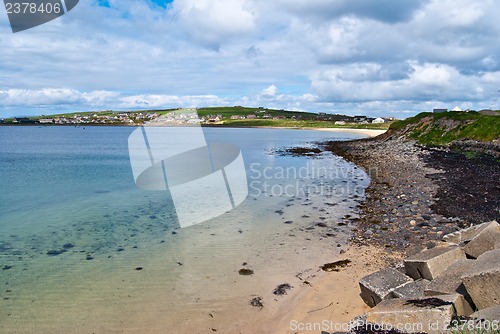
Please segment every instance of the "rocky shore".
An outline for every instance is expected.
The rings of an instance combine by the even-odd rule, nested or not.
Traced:
[[[427,148],[393,133],[388,133],[374,138],[361,140],[340,142],[328,142],[320,145],[325,149],[339,155],[363,168],[370,176],[372,181],[366,192],[366,200],[360,207],[360,216],[357,220],[353,242],[361,244],[370,244],[381,245],[390,250],[411,254],[433,244],[447,234],[468,226],[500,218],[500,204],[498,200],[500,192],[500,164],[495,157],[484,156],[469,158],[462,154],[452,152],[448,150]]]

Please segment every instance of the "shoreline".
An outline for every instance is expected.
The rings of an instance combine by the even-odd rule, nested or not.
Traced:
[[[354,260],[351,266],[338,273],[329,273],[318,280],[312,289],[298,296],[299,302],[288,311],[291,318],[306,326],[319,325],[325,321],[329,324],[338,325],[346,324],[355,317],[360,316],[371,309],[361,300],[358,282],[362,276],[401,262],[402,258],[416,253],[427,247],[434,247],[443,236],[469,225],[499,219],[498,200],[493,194],[500,178],[497,161],[480,158],[468,160],[462,155],[450,152],[434,150],[419,146],[415,143],[389,134],[376,138],[323,143],[323,148],[338,155],[364,169],[370,176],[372,181],[366,190],[366,200],[358,207],[359,218],[350,219],[356,227],[352,229],[354,235],[350,248],[345,255]],[[290,325],[282,317],[280,330],[284,332],[311,333],[319,331],[307,330],[291,331]],[[345,327],[323,328],[327,332],[349,332]],[[450,197],[459,203],[450,206]],[[485,208],[484,202],[493,204]],[[464,194],[463,186],[470,192]]]
[[[290,127],[268,126],[235,126],[213,125],[202,125],[201,128],[218,128],[239,129],[239,128],[272,129],[306,130],[336,132],[347,132],[364,134],[370,137],[375,137],[389,131],[386,129],[381,130],[377,129],[367,129],[343,127],[332,127],[320,128],[310,127],[312,128],[304,127]],[[154,125],[146,124],[142,125],[132,124],[89,124],[91,125],[83,124],[62,124],[58,125],[36,124],[0,124],[0,127],[18,127],[22,126],[29,127],[73,127],[77,128],[94,127],[132,127],[151,126],[160,127],[163,125]],[[173,124],[164,127],[194,127],[198,125],[181,124],[177,125]]]
[[[210,125],[204,127],[211,128],[230,128],[234,129],[243,128],[268,129],[277,129],[300,130],[320,131],[329,132],[346,132],[364,134],[371,138],[386,133],[389,129],[378,130],[380,129],[363,129],[359,128],[339,127],[328,127],[324,128],[314,127],[309,128],[307,127],[289,127],[267,126],[224,126]]]
[[[488,221],[500,219],[500,207],[495,196],[500,178],[499,164],[494,158],[478,157],[471,159],[460,153],[434,149],[419,145],[412,141],[403,139],[389,133],[377,138],[323,143],[324,149],[338,155],[362,168],[368,173],[372,180],[366,191],[366,202],[359,207],[361,217],[357,222],[359,227],[357,233],[359,243],[376,243],[387,248],[408,253],[419,251],[427,243],[439,240],[444,235],[466,227]]]

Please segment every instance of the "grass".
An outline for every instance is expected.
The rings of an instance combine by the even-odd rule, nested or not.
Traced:
[[[375,129],[384,130],[389,128],[389,124],[385,123],[379,124],[369,124],[347,123],[344,125],[335,124],[334,121],[306,120],[278,119],[246,119],[238,120],[224,119],[224,123],[215,125],[215,126],[228,127],[273,127],[296,128],[345,128],[368,129]]]
[[[220,114],[225,117],[229,117],[235,115],[242,116],[246,116],[252,114],[259,116],[268,115],[272,117],[280,116],[284,116],[289,118],[293,116],[300,118],[312,118],[319,115],[313,113],[292,111],[281,110],[249,107],[237,107],[217,107],[199,108],[197,111],[199,116],[203,117],[204,116]]]
[[[391,125],[390,129],[397,131],[409,130],[407,136],[414,139],[423,144],[439,146],[459,140],[467,139],[485,142],[500,138],[500,116],[492,116],[482,115],[476,112],[448,112],[446,113],[422,113],[410,118],[400,121],[395,122]]]

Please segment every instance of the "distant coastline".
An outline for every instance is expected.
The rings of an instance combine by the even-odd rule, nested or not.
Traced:
[[[205,126],[239,128],[239,127],[301,128],[313,129],[318,128],[353,128],[386,130],[395,119],[391,117],[385,118],[378,117],[376,118],[362,115],[350,116],[338,114],[316,113],[271,109],[260,107],[256,108],[236,106],[230,107],[189,108],[156,110],[128,111],[117,111],[109,110],[94,112],[85,112],[24,117],[13,117],[0,120],[0,125],[55,126],[53,125],[76,126],[186,126],[198,125]]]

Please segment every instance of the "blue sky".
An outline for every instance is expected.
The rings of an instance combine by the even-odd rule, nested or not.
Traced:
[[[437,107],[500,108],[500,46],[498,42],[500,9],[495,0],[408,0],[404,1],[382,0],[185,0],[163,1],[131,0],[90,0],[80,2],[70,13],[41,26],[15,34],[11,32],[5,9],[0,10],[0,117],[46,114],[61,112],[112,109],[116,110],[227,105],[261,106],[319,112],[405,117]]]

